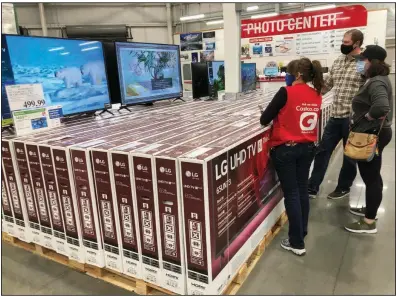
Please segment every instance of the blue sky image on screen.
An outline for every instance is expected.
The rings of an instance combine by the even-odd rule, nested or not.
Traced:
[[[182,92],[181,83],[180,63],[179,50],[178,46],[154,44],[134,43],[117,43],[117,55],[120,78],[121,96],[124,104],[132,104],[140,102],[146,102],[164,99],[180,97]]]
[[[256,90],[256,64],[254,63],[245,63],[241,64],[241,74],[242,88],[242,92],[245,92],[251,90]]]
[[[12,68],[15,84],[42,84],[47,106],[56,105],[62,105],[64,115],[68,115],[88,111],[103,109],[110,101],[104,62],[102,44],[96,41],[72,40],[66,39],[46,38],[11,36],[6,37]]]

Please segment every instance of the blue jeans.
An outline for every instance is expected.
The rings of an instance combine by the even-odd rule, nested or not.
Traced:
[[[271,158],[273,162],[284,193],[284,201],[289,223],[289,239],[290,243],[293,248],[301,249],[305,247],[304,238],[308,232],[309,201],[308,188],[309,169],[315,153],[315,147],[314,143],[303,143],[293,146],[281,145],[276,147],[271,150]]]
[[[309,182],[309,189],[314,192],[319,192],[319,188],[325,176],[331,155],[340,141],[343,140],[343,145],[345,146],[349,133],[349,118],[335,118],[331,117],[326,126],[315,157],[314,166]],[[336,191],[349,191],[357,174],[357,164],[344,156],[343,163],[339,176]]]

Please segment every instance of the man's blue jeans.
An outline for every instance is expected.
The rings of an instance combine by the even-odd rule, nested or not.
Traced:
[[[305,248],[304,239],[308,232],[309,201],[308,188],[308,184],[309,170],[316,150],[314,143],[303,143],[293,146],[281,145],[271,150],[271,157],[281,184],[281,187],[284,193],[284,201],[289,223],[289,240],[292,247],[297,249],[301,249]]]
[[[349,118],[335,118],[331,117],[326,125],[323,136],[321,140],[314,160],[314,167],[310,178],[308,187],[312,191],[319,192],[319,188],[325,176],[329,162],[329,161],[334,150],[340,141],[343,140],[343,145],[345,146],[349,133]],[[342,167],[340,172],[336,189],[338,191],[349,191],[357,174],[357,170],[356,163],[344,157]]]

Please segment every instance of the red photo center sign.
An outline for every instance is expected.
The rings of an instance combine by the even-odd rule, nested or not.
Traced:
[[[351,28],[367,26],[367,11],[365,7],[361,5],[352,5],[317,11],[286,14],[277,16],[258,19],[249,19],[241,21],[241,38],[250,38],[268,36],[291,34],[308,32],[329,30],[347,28]]]

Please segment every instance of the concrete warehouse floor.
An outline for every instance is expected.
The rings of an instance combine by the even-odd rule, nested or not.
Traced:
[[[335,188],[342,160],[341,149],[337,154],[334,165],[328,172],[321,191],[321,196],[316,200],[311,200],[311,211],[309,231],[306,244],[307,256],[299,258],[280,248],[280,241],[287,233],[287,224],[266,250],[263,256],[238,293],[244,295],[362,295],[382,295],[395,293],[395,148],[395,137],[384,151],[382,174],[384,182],[384,198],[379,212],[378,235],[359,235],[351,234],[343,230],[343,225],[355,217],[348,212],[348,205],[364,204],[364,184],[359,175],[355,182],[349,199],[338,201],[329,201],[325,196]],[[132,295],[129,292],[18,248],[2,243],[2,295]]]

